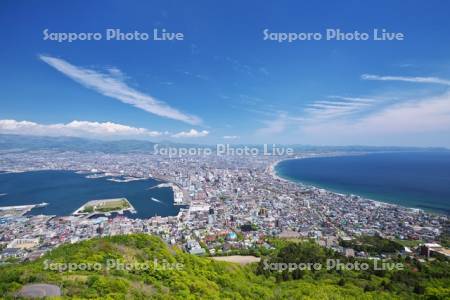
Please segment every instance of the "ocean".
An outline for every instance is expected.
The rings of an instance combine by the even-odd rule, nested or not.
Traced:
[[[41,214],[64,216],[70,214],[89,200],[123,197],[127,198],[137,211],[136,214],[125,213],[128,217],[137,218],[147,218],[156,215],[162,216],[177,215],[179,211],[179,206],[173,206],[173,191],[167,187],[148,189],[162,182],[150,179],[122,182],[114,182],[107,179],[112,177],[86,178],[86,174],[79,174],[72,171],[34,171],[20,173],[0,173],[0,206],[7,206],[33,204],[44,202],[50,203],[45,207],[32,209],[28,214],[36,215]],[[160,202],[152,200],[152,198],[160,200]]]
[[[275,168],[277,175],[289,180],[315,186],[344,194],[354,194],[371,199],[450,215],[450,151],[425,151],[421,152],[401,152],[379,153],[351,156],[321,157],[281,161]]]

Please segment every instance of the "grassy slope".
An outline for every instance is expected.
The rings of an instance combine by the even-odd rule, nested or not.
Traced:
[[[395,296],[386,292],[365,292],[358,282],[349,282],[342,287],[337,284],[339,277],[333,276],[315,279],[307,277],[300,280],[293,280],[276,283],[275,278],[254,274],[255,266],[242,267],[234,264],[194,256],[184,253],[178,249],[167,247],[159,238],[142,234],[119,236],[90,240],[71,245],[64,245],[52,251],[42,258],[33,262],[0,267],[0,293],[5,298],[12,298],[17,290],[24,284],[32,282],[54,283],[62,286],[65,297],[70,298],[133,299],[198,299],[296,299],[391,299]],[[151,263],[149,270],[122,271],[112,270],[60,272],[58,271],[44,270],[44,259],[61,263],[75,262],[80,263],[104,263],[109,259],[116,259],[129,263],[153,261],[156,257],[160,262],[165,259],[169,263],[181,263],[185,266],[180,270],[156,270]]]

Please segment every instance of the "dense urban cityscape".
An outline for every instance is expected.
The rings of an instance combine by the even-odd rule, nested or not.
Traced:
[[[3,172],[20,172],[42,170],[71,170],[87,176],[121,178],[125,180],[137,180],[156,178],[162,182],[154,188],[171,187],[174,192],[174,204],[180,205],[179,214],[172,216],[156,216],[144,219],[122,214],[102,214],[55,216],[24,214],[33,208],[3,207],[0,214],[1,259],[33,260],[40,257],[46,252],[64,243],[73,243],[95,237],[135,233],[146,233],[158,235],[169,244],[178,245],[187,252],[198,255],[224,255],[258,247],[272,247],[266,241],[266,237],[295,238],[311,238],[321,245],[335,250],[347,256],[368,257],[368,253],[340,246],[338,240],[350,240],[362,235],[380,236],[388,239],[419,241],[443,256],[450,257],[450,251],[435,243],[448,220],[447,216],[375,201],[352,195],[344,195],[318,188],[288,181],[275,175],[274,167],[277,162],[285,159],[329,155],[339,155],[344,153],[297,153],[287,156],[250,155],[244,156],[222,155],[191,155],[172,157],[156,154],[110,154],[99,152],[86,153],[67,151],[40,150],[27,152],[6,151],[0,155],[0,165]],[[414,251],[405,246],[406,255],[416,255]]]

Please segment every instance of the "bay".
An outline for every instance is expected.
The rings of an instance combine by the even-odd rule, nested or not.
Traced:
[[[375,200],[446,214],[450,214],[450,151],[425,151],[421,152],[399,152],[377,153],[349,156],[321,157],[281,161],[275,168],[277,175],[286,179],[346,194],[353,194]]]
[[[126,197],[138,212],[134,214],[125,214],[129,217],[140,218],[147,218],[156,215],[162,216],[177,215],[180,206],[173,206],[173,193],[170,187],[152,188],[162,182],[152,179],[145,179],[126,182],[118,182],[110,181],[111,177],[91,178],[86,178],[87,174],[81,174],[71,171],[37,171],[17,173],[0,173],[0,206],[7,206],[33,204],[46,202],[50,205],[40,208],[34,208],[28,214],[42,214],[64,216],[70,214],[89,200]],[[160,200],[160,202],[152,200],[152,198]]]

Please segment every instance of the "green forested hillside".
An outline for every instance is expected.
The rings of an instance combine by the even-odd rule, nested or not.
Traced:
[[[420,268],[410,263],[411,270],[378,274],[368,272],[306,271],[299,273],[291,273],[263,270],[262,263],[243,267],[235,264],[214,261],[209,258],[197,257],[184,253],[178,249],[166,246],[159,238],[141,234],[94,239],[76,244],[61,246],[37,261],[0,267],[0,292],[5,299],[14,298],[18,290],[26,283],[53,283],[61,286],[64,298],[91,299],[274,299],[413,299],[444,299],[450,296],[450,285],[448,264],[444,262]],[[312,243],[307,242],[302,244],[280,243],[270,256],[263,259],[267,262],[309,258],[315,252],[313,259],[320,260],[332,254]],[[127,267],[104,267],[110,262],[126,263]],[[68,263],[73,263],[71,271],[61,269],[69,267]]]

